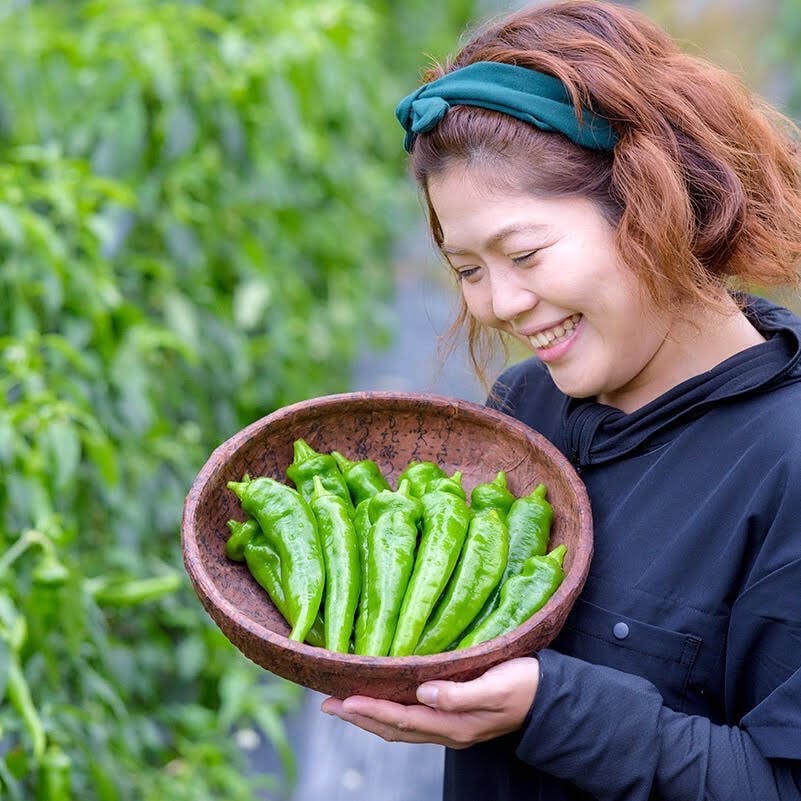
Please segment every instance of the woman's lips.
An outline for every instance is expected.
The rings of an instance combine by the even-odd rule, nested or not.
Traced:
[[[573,331],[581,319],[581,314],[575,313],[551,328],[536,333],[526,337],[531,346],[537,350],[546,349],[570,337]]]

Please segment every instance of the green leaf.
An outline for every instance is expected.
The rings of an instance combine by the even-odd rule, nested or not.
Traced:
[[[0,203],[0,232],[5,238],[9,240],[12,246],[20,246],[24,243],[25,237],[24,227],[17,212],[11,207],[4,203]]]
[[[4,639],[0,637],[0,706],[5,697],[10,665],[11,653],[11,648],[9,643]]]
[[[234,319],[238,327],[247,331],[252,330],[264,324],[264,319],[272,299],[272,289],[269,283],[262,279],[251,279],[240,283],[235,290],[233,307],[234,311]]]
[[[16,436],[15,431],[9,420],[7,415],[0,411],[0,463],[6,465],[10,465],[14,456]]]
[[[97,470],[99,476],[106,488],[115,487],[119,481],[119,474],[117,458],[113,443],[101,432],[90,430],[84,433],[83,443],[85,447],[90,461]]]
[[[40,445],[47,454],[55,493],[63,493],[73,480],[81,458],[81,442],[78,430],[73,422],[68,420],[52,420],[44,429],[40,437]]]
[[[165,150],[165,158],[169,160],[178,158],[188,153],[196,144],[198,133],[198,125],[191,107],[186,103],[179,102],[169,108],[166,115],[165,124],[166,131]]]
[[[258,726],[265,734],[278,755],[285,773],[287,782],[291,787],[297,779],[297,762],[289,740],[284,722],[279,717],[274,709],[268,706],[259,706],[252,712]]]

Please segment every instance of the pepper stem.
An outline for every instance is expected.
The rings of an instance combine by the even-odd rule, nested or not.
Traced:
[[[315,474],[313,477],[313,490],[312,497],[316,499],[328,494],[332,494],[325,488],[319,475]]]
[[[560,544],[553,549],[547,556],[550,560],[557,562],[562,567],[564,559],[567,549],[565,544]]]
[[[304,439],[300,438],[294,441],[293,445],[294,463],[298,464],[309,460],[320,454],[317,453]]]
[[[235,493],[240,500],[242,500],[245,490],[248,486],[248,482],[239,482],[229,481],[227,484],[227,488]]]
[[[355,462],[349,459],[339,452],[335,450],[330,453],[336,462],[340,470],[343,474],[347,471],[352,468]]]

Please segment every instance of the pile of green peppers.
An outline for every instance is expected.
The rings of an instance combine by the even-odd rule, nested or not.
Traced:
[[[294,442],[293,462],[286,468],[287,483],[268,477],[246,477],[227,486],[236,494],[248,519],[228,521],[227,557],[244,563],[290,625],[290,639],[344,653],[375,656],[425,655],[473,646],[516,628],[547,603],[564,578],[565,545],[548,550],[553,511],[542,483],[527,495],[517,497],[508,489],[505,472],[499,471],[492,481],[474,486],[468,500],[460,471],[449,476],[433,461],[413,461],[403,471],[394,490],[374,460],[353,461],[338,451],[319,453],[301,438]]]

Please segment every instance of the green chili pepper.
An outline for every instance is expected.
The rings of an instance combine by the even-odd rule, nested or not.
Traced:
[[[398,487],[400,487],[401,482],[405,480],[409,482],[411,495],[418,498],[422,497],[429,482],[434,479],[447,477],[446,473],[440,466],[433,462],[427,461],[411,461],[398,478]]]
[[[361,501],[357,506],[353,518],[354,527],[359,545],[359,553],[361,572],[361,589],[355,627],[355,641],[362,642],[366,634],[366,625],[369,618],[369,600],[367,588],[369,582],[368,571],[368,541],[370,529],[369,508],[370,498]]]
[[[515,497],[508,489],[505,471],[499,471],[494,479],[490,482],[482,483],[475,486],[472,491],[470,504],[473,511],[489,508],[496,508],[504,518],[515,501]]]
[[[462,473],[457,471],[452,477],[429,482],[427,490],[421,499],[422,509],[422,533],[412,573],[405,592],[390,652],[391,656],[403,656],[412,654],[434,606],[444,589],[454,569],[467,532],[471,514],[461,483]]]
[[[292,627],[295,623],[291,618],[293,612],[289,609],[285,593],[281,584],[281,567],[278,553],[270,544],[267,537],[255,521],[251,519],[257,531],[243,547],[243,558],[251,574],[257,582],[267,593],[276,608]],[[304,641],[319,647],[325,647],[325,635],[323,621],[319,611]]]
[[[301,438],[294,441],[293,445],[294,457],[293,461],[286,470],[287,477],[291,479],[301,496],[308,502],[314,493],[314,476],[318,475],[326,489],[344,499],[353,514],[353,505],[347,483],[332,454],[316,452],[305,440]]]
[[[362,631],[357,629],[355,652],[362,655],[385,656],[389,653],[406,587],[414,565],[418,531],[417,525],[422,515],[422,506],[419,500],[410,494],[410,483],[404,479],[397,491],[385,490],[378,493],[369,501],[368,516],[371,522],[368,539],[367,587],[369,616]]]
[[[281,568],[281,582],[286,598],[288,613],[287,619],[292,625],[290,639],[303,642],[308,634],[320,609],[325,583],[324,563],[314,514],[299,492],[280,482],[268,477],[260,477],[244,482],[228,482],[228,486],[239,498],[243,509],[258,522],[268,541],[277,552]]]
[[[468,635],[461,639],[457,647],[461,649],[492,639],[517,627],[543,607],[558,588],[564,578],[563,562],[566,551],[566,545],[560,545],[544,556],[533,556],[528,559],[520,573],[509,578],[501,587],[499,606],[481,625],[473,629]]]
[[[69,756],[57,745],[49,745],[41,762],[42,782],[44,793],[43,801],[68,801],[72,798],[71,787],[71,772],[72,762]]]
[[[499,583],[508,556],[509,538],[507,525],[496,508],[487,508],[472,514],[464,544],[452,576],[441,599],[425,626],[414,653],[421,655],[439,653],[458,643],[458,639],[479,611],[489,595]]]
[[[360,502],[371,497],[381,490],[390,489],[390,485],[378,466],[373,460],[365,459],[358,461],[352,461],[337,451],[332,451],[331,456],[335,459],[340,471],[344,477],[354,506],[358,506]]]
[[[260,531],[260,527],[255,519],[251,518],[243,522],[235,520],[228,520],[226,524],[232,535],[227,539],[225,550],[228,558],[235,561],[245,561],[245,555],[244,553],[245,547],[256,534]]]
[[[473,629],[481,625],[497,608],[500,600],[500,590],[507,579],[519,573],[529,557],[536,555],[544,555],[547,551],[553,514],[553,508],[545,498],[547,490],[544,484],[539,484],[530,494],[516,499],[510,508],[507,517],[507,523],[509,530],[509,554],[506,567],[501,579],[466,632],[470,633]]]
[[[271,547],[255,518],[249,518],[243,522],[232,520],[226,522],[232,533],[226,544],[226,551],[229,558],[239,561],[245,561],[251,574],[267,593],[274,605],[291,626],[285,595],[281,583],[280,561],[275,549]],[[325,642],[322,618],[319,613],[304,642],[323,648]]]
[[[362,587],[364,587],[364,579],[366,566],[367,562],[369,529],[371,524],[369,516],[369,509],[370,499],[368,498],[360,502],[356,507],[353,518],[354,529],[356,534],[359,547],[360,565],[362,572]]]
[[[326,573],[326,586],[324,604],[325,643],[329,650],[344,653],[348,653],[361,586],[361,577],[359,545],[351,516],[352,506],[337,495],[325,489],[319,476],[314,476],[314,491],[310,504],[317,521]]]
[[[516,499],[509,511],[507,518],[510,538],[509,557],[502,581],[520,572],[525,562],[533,555],[546,555],[553,516],[553,508],[546,498],[547,490],[545,484],[540,484],[529,494]]]

